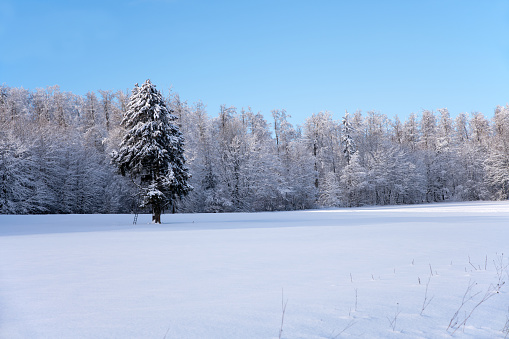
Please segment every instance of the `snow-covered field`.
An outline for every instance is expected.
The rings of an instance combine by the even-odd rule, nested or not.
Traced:
[[[337,337],[386,338],[473,338],[503,338],[508,334],[509,300],[509,277],[506,267],[509,263],[509,202],[476,202],[408,206],[265,213],[162,215],[163,225],[148,224],[151,216],[141,215],[136,226],[132,226],[133,215],[88,215],[0,216],[0,338],[279,338],[282,323],[282,338],[333,338]],[[282,301],[286,306],[283,322]]]

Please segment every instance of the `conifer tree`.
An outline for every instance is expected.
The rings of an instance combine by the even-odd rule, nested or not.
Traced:
[[[119,151],[113,153],[113,161],[122,175],[129,174],[140,190],[142,201],[141,207],[151,206],[152,212],[152,222],[161,223],[160,216],[164,209],[189,192],[192,188],[188,182],[190,176],[185,164],[184,149],[184,139],[175,122],[177,118],[167,107],[160,93],[148,79],[141,87],[136,84],[129,99],[128,107],[121,124],[126,130],[126,134],[121,142]]]
[[[347,110],[343,118],[342,123],[343,124],[342,131],[341,143],[343,146],[343,153],[348,166],[349,165],[352,157],[356,150],[356,146],[354,141],[352,137],[353,128],[349,120],[349,116]]]

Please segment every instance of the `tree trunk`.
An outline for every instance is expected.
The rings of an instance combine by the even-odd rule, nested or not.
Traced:
[[[161,224],[161,210],[160,206],[153,206],[153,209],[152,222],[156,224]]]

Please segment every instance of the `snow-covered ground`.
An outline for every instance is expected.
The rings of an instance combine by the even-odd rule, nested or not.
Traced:
[[[339,337],[386,338],[448,338],[452,337],[471,338],[505,338],[509,324],[509,278],[507,269],[499,269],[509,264],[509,202],[476,202],[408,206],[263,213],[162,215],[163,225],[148,224],[151,216],[141,215],[136,226],[132,226],[133,215],[88,215],[0,216],[0,338],[278,338],[282,324],[282,338],[334,338]],[[286,306],[283,322],[282,301]]]

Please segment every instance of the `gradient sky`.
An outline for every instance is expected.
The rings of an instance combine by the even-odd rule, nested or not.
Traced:
[[[31,89],[58,84],[62,90],[80,94],[101,89],[125,90],[150,78],[164,94],[171,87],[190,103],[203,100],[210,116],[217,116],[221,103],[239,108],[251,106],[254,112],[260,111],[269,119],[271,109],[286,109],[296,123],[301,123],[313,113],[328,109],[338,120],[346,110],[378,111],[391,117],[398,115],[402,120],[410,113],[447,107],[453,116],[461,112],[479,111],[491,117],[495,106],[509,103],[509,0],[370,1],[366,0],[322,1],[197,1],[193,0],[57,1],[0,0],[0,84]]]

